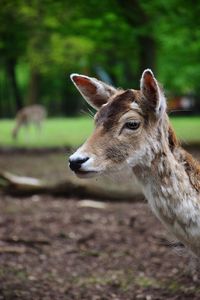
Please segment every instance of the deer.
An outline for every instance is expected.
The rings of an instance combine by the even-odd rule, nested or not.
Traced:
[[[72,74],[71,79],[75,86],[87,102],[97,111],[94,117],[95,125],[94,131],[84,144],[69,157],[69,167],[78,177],[85,178],[105,174],[111,174],[124,169],[129,169],[134,173],[153,212],[161,222],[196,258],[200,258],[200,164],[187,152],[183,149],[175,134],[168,117],[166,100],[163,89],[150,69],[145,69],[141,77],[140,84],[140,90],[128,89],[117,89],[95,78],[77,74]]]
[[[16,115],[16,123],[14,129],[13,127],[12,136],[15,140],[16,139],[18,135],[19,131],[22,127],[27,127],[32,123],[39,129],[41,129],[42,122],[43,122],[47,115],[47,112],[45,108],[41,105],[30,105],[32,106],[27,106],[19,110]]]

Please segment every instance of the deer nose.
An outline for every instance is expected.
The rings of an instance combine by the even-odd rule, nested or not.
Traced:
[[[87,161],[89,158],[90,157],[87,157],[83,158],[78,158],[72,159],[74,158],[69,158],[69,167],[70,167],[72,171],[76,171],[80,169],[83,163]]]

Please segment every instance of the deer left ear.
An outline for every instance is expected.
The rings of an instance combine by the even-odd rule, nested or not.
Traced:
[[[84,98],[91,106],[97,110],[103,105],[106,104],[110,97],[116,93],[116,89],[113,87],[95,78],[93,78],[83,75],[75,74],[71,74],[70,78],[76,87]]]
[[[143,73],[141,79],[140,87],[141,91],[144,96],[148,106],[151,110],[153,110],[157,117],[160,117],[166,110],[166,100],[163,92],[154,76],[153,72],[149,69],[146,69]]]

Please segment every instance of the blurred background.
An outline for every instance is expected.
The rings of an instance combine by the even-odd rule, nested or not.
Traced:
[[[26,105],[37,103],[45,105],[48,110],[50,116],[67,116],[79,114],[82,104],[69,79],[69,73],[76,72],[92,75],[109,82],[116,86],[127,88],[133,87],[138,88],[142,71],[147,67],[152,68],[164,86],[174,108],[192,109],[196,105],[193,114],[199,112],[200,70],[200,32],[199,15],[200,5],[198,1],[194,7],[193,3],[178,0],[163,1],[159,0],[145,1],[121,0],[97,1],[93,0],[72,2],[67,0],[51,1],[37,1],[1,0],[0,20],[1,24],[0,33],[0,116],[4,118],[15,116],[16,111]],[[188,98],[188,104],[186,99],[180,99],[184,96]]]
[[[72,2],[67,0],[51,1],[38,1],[2,0],[0,14],[0,119],[13,119],[18,111],[25,106],[36,104],[42,104],[46,109],[49,117],[60,118],[47,124],[47,131],[44,131],[44,140],[41,146],[50,145],[78,145],[87,136],[91,126],[91,121],[79,119],[81,129],[85,123],[85,136],[74,138],[61,136],[58,142],[56,135],[64,126],[73,130],[73,122],[63,123],[61,118],[81,115],[83,110],[87,110],[86,105],[68,78],[71,72],[75,72],[93,76],[119,87],[128,88],[138,88],[140,76],[145,68],[151,68],[164,87],[168,98],[168,105],[172,115],[197,115],[200,111],[200,27],[199,20],[200,2],[195,4],[181,0],[171,0],[167,1],[157,0],[147,1],[121,0],[97,1],[93,0]],[[23,140],[14,141],[8,133],[12,131],[13,123],[5,120],[1,125],[1,133],[0,142],[4,144],[26,145]],[[36,146],[39,142],[32,132],[34,141],[29,139],[29,146]],[[196,141],[198,138],[189,134],[189,138]],[[182,124],[178,123],[178,133]]]
[[[135,178],[122,180],[125,174],[119,175],[116,182],[109,178],[100,178],[89,180],[77,180],[68,167],[68,157],[88,136],[94,127],[90,109],[75,88],[69,77],[71,73],[79,73],[97,78],[117,87],[138,89],[141,75],[145,68],[151,68],[163,86],[168,100],[169,115],[178,137],[195,158],[200,159],[200,1],[170,0],[89,0],[85,1],[79,0],[0,0],[0,223],[0,299],[33,300],[37,299],[96,300],[139,299],[149,300],[158,299],[199,299],[199,283],[192,280],[185,268],[188,263],[186,256],[179,257],[171,251],[172,245],[168,241],[170,236],[150,212]],[[23,176],[39,178],[34,180]]]
[[[128,0],[124,1],[117,0],[101,1],[92,0],[71,2],[66,0],[52,1],[38,1],[2,0],[0,14],[0,118],[2,119],[0,133],[0,143],[5,145],[28,146],[77,146],[84,140],[91,128],[91,121],[86,118],[76,120],[77,128],[85,128],[85,132],[78,130],[74,129],[74,121],[68,118],[64,123],[63,117],[84,116],[82,110],[87,111],[86,105],[68,78],[71,72],[75,72],[94,76],[115,86],[126,88],[138,88],[140,76],[145,68],[151,68],[164,87],[168,98],[168,106],[172,115],[197,115],[200,111],[200,27],[199,20],[200,2],[195,4],[181,0],[170,0],[166,2],[161,0],[143,1]],[[40,104],[44,106],[50,118],[55,117],[47,123],[42,142],[30,129],[29,134],[30,138],[28,143],[22,138],[23,130],[18,139],[12,139],[11,133],[15,123],[4,119],[13,119],[21,108],[34,104]],[[192,130],[184,127],[185,119],[174,122],[179,135],[182,139],[199,140],[194,131],[196,118],[191,121]],[[71,136],[61,135],[64,128],[71,128]]]

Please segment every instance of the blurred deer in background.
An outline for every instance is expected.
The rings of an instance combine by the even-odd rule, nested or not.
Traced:
[[[36,125],[35,126],[40,130],[41,129],[41,125],[47,115],[47,111],[46,111],[45,107],[44,107],[40,105],[31,105],[33,106],[28,106],[23,108],[17,112],[16,117],[16,124],[12,132],[12,134],[13,138],[17,138],[20,128],[24,127],[28,127],[31,123]]]
[[[127,90],[116,89],[94,78],[76,74],[71,74],[71,79],[79,91],[89,104],[98,110],[95,116],[95,128],[94,132],[88,139],[69,159],[70,167],[79,177],[89,177],[104,173],[112,173],[124,168],[129,169],[135,174],[143,189],[145,195],[154,213],[160,220],[196,257],[200,257],[200,165],[195,159],[181,147],[170,124],[166,111],[166,100],[162,89],[153,74],[151,70],[147,69],[142,74],[140,86],[140,90],[135,90],[131,89]]]

